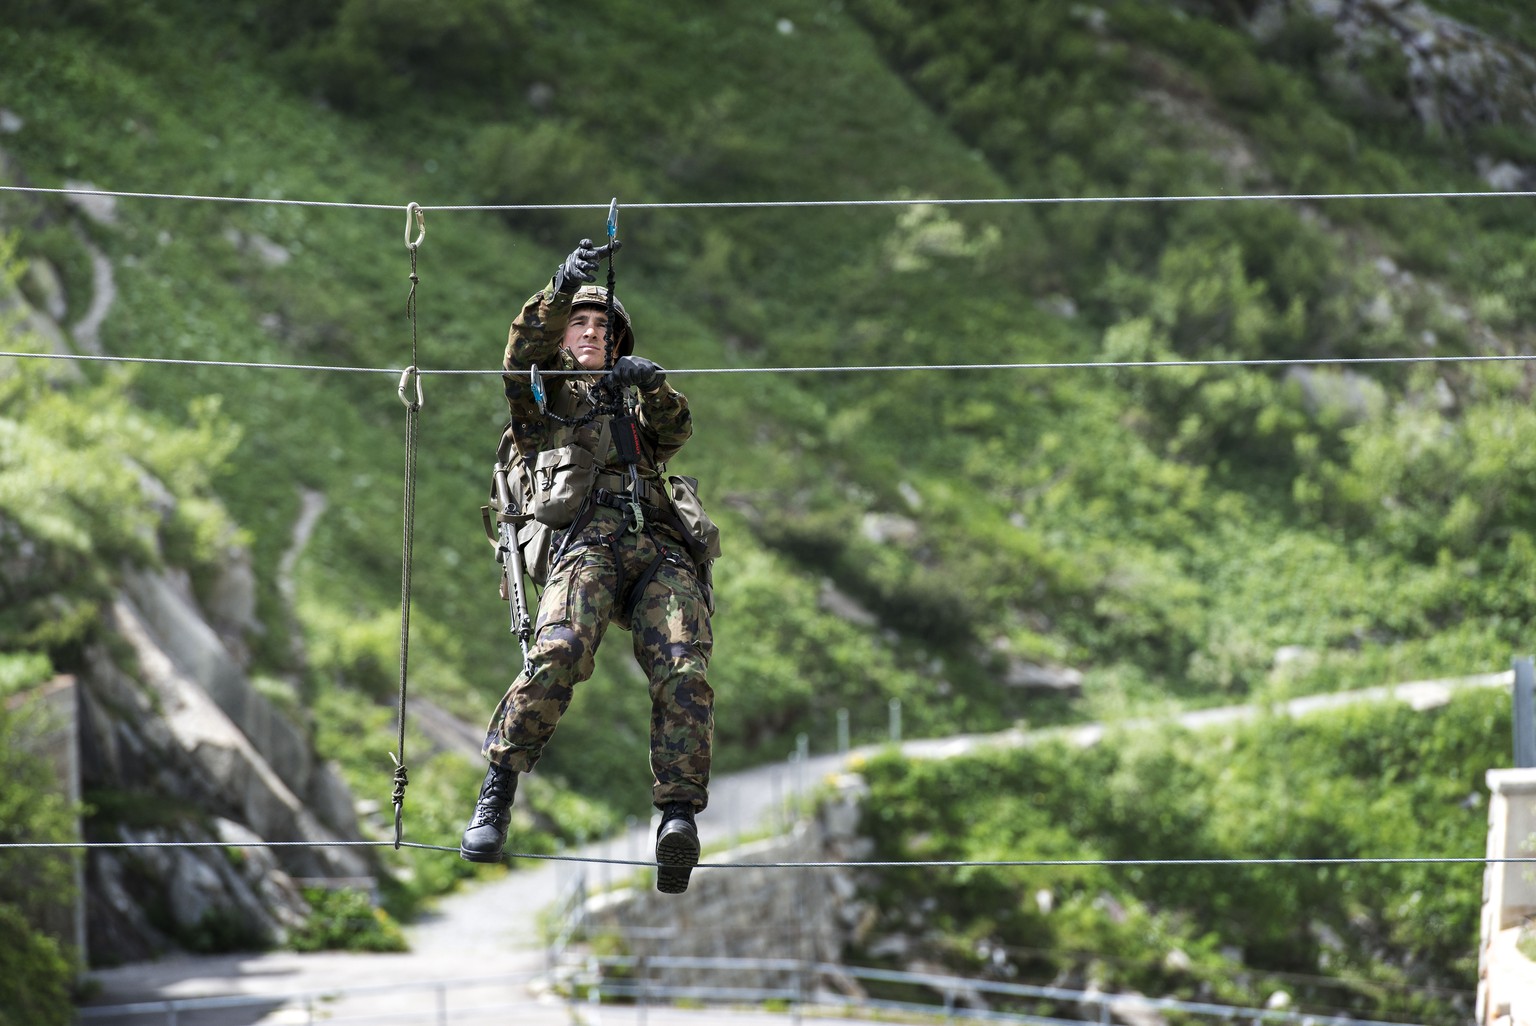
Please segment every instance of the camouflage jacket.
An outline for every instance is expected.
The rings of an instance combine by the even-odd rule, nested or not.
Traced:
[[[595,453],[603,472],[624,474],[608,435],[606,416],[582,428],[571,428],[543,415],[532,391],[529,369],[536,364],[543,371],[580,369],[573,356],[563,348],[563,337],[571,312],[571,296],[548,287],[528,299],[511,325],[504,360],[504,390],[511,416],[509,429],[519,455],[530,461],[539,451],[575,443]],[[661,467],[680,450],[692,433],[692,419],[686,397],[666,382],[650,393],[640,392],[639,417],[645,453],[639,468],[642,478],[658,480]],[[569,418],[591,409],[588,391],[599,375],[587,377],[544,377],[547,404]]]

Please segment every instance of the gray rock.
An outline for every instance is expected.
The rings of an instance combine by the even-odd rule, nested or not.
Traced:
[[[116,197],[98,194],[96,185],[86,181],[66,180],[63,187],[68,190],[90,190],[86,192],[73,191],[65,193],[65,200],[92,221],[106,227],[114,227],[117,223]]]
[[[850,596],[840,590],[829,580],[824,579],[821,584],[817,605],[824,611],[861,627],[875,627],[879,619]]]
[[[1046,666],[1011,657],[1008,662],[1002,678],[1003,683],[1010,687],[1060,692],[1076,692],[1081,690],[1084,675],[1074,668]]]
[[[862,517],[861,532],[866,539],[877,544],[888,544],[911,545],[920,538],[920,528],[917,522],[911,518],[897,514],[869,512]]]

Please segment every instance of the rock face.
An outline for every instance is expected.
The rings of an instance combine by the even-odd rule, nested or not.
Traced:
[[[1418,0],[1270,0],[1260,5],[1250,24],[1255,34],[1262,37],[1276,31],[1289,18],[1310,17],[1331,25],[1340,45],[1341,71],[1384,59],[1402,67],[1403,90],[1414,113],[1430,132],[1462,135],[1476,126],[1503,125],[1529,129],[1536,126],[1536,60],[1505,42],[1437,12]],[[1516,171],[1504,169],[1502,183],[1517,186]]]
[[[232,546],[199,601],[185,572],[170,566],[105,567],[110,597],[75,666],[80,783],[86,807],[86,840],[126,845],[89,850],[84,877],[86,950],[95,965],[134,961],[182,949],[227,950],[279,944],[310,912],[294,880],[308,878],[360,881],[378,872],[371,849],[336,844],[362,840],[351,794],[334,767],[318,756],[308,732],[254,686],[248,672],[248,639],[263,629],[255,614],[255,579],[248,552]],[[58,353],[95,349],[97,333],[111,311],[111,264],[83,238],[96,280],[95,295],[86,309],[66,295],[52,266],[40,265],[24,289],[0,281],[0,322],[7,332]],[[98,594],[82,600],[78,582],[81,560],[0,514],[0,609],[26,607],[40,617],[79,602],[96,609]],[[144,499],[161,517],[170,518],[178,500],[167,486],[142,469]],[[116,224],[112,203],[83,197],[72,205],[106,230]],[[81,375],[65,361],[49,361],[48,378],[65,388]],[[9,164],[0,151],[0,172]]]
[[[308,913],[293,877],[356,878],[373,874],[366,849],[334,846],[261,847],[262,842],[331,842],[361,839],[348,791],[332,769],[317,759],[306,736],[253,687],[187,592],[170,574],[127,570],[122,587],[111,606],[110,626],[132,658],[110,657],[104,645],[88,653],[89,670],[82,675],[82,776],[87,795],[111,806],[90,819],[93,841],[200,842],[206,847],[151,847],[92,850],[87,877],[88,932],[93,956],[98,962],[136,960],[185,946],[218,948],[275,944]]]

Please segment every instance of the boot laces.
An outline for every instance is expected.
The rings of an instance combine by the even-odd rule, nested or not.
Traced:
[[[664,825],[669,820],[679,819],[684,820],[690,824],[694,824],[694,813],[692,804],[681,802],[672,802],[664,808],[662,821]]]
[[[511,796],[512,784],[516,778],[510,773],[497,773],[493,770],[488,774],[476,805],[472,826],[477,826],[496,821],[504,813]]]

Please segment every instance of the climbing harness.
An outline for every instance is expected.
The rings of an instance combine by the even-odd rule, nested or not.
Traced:
[[[411,363],[402,373],[396,392],[406,409],[406,447],[403,507],[401,630],[399,665],[398,753],[389,753],[394,766],[392,802],[394,810],[395,848],[400,849],[403,835],[403,807],[408,778],[405,755],[406,710],[416,467],[419,436],[419,415],[424,402],[418,362],[418,341],[416,296],[419,279],[417,271],[417,251],[425,236],[424,214],[420,206],[412,201],[406,208],[405,244],[410,256],[410,288],[406,302],[407,316],[411,325]],[[414,379],[414,398],[407,389]],[[413,216],[417,233],[412,240]]]
[[[593,539],[576,540],[591,522],[597,507],[609,507],[622,513],[622,527],[599,538],[612,549],[618,577],[615,587],[621,622],[628,623],[645,590],[665,562],[689,563],[698,571],[688,528],[673,509],[663,484],[647,482],[640,474],[648,450],[641,427],[639,391],[616,383],[611,375],[618,354],[624,350],[620,336],[628,331],[628,319],[617,299],[613,250],[617,248],[618,199],[611,200],[606,227],[608,264],[606,294],[603,298],[607,316],[604,363],[609,373],[589,384],[572,383],[573,390],[585,387],[584,410],[565,405],[574,393],[552,394],[538,365],[529,367],[528,387],[542,417],[571,429],[581,428],[600,418],[608,418],[594,446],[603,453],[612,445],[618,473],[604,472],[572,457],[593,452],[593,442],[558,445],[540,452],[524,507],[516,510],[516,493],[507,480],[508,462],[497,463],[496,495],[501,511],[492,541],[510,582],[505,596],[512,604],[513,631],[523,638],[519,625],[527,624],[525,594],[520,590],[522,560],[517,557],[517,525],[534,519],[557,528],[547,566],[557,566],[573,544],[589,544]],[[634,581],[626,582],[619,540],[626,534],[648,536],[659,552]],[[580,492],[580,505],[553,518],[548,516],[549,501],[557,493],[572,498]],[[682,546],[664,544],[651,528],[664,528],[684,541]],[[595,301],[599,288],[591,285],[585,302]],[[523,648],[526,667],[529,649],[525,641]],[[487,534],[492,534],[487,510]],[[573,474],[561,484],[563,473]]]

